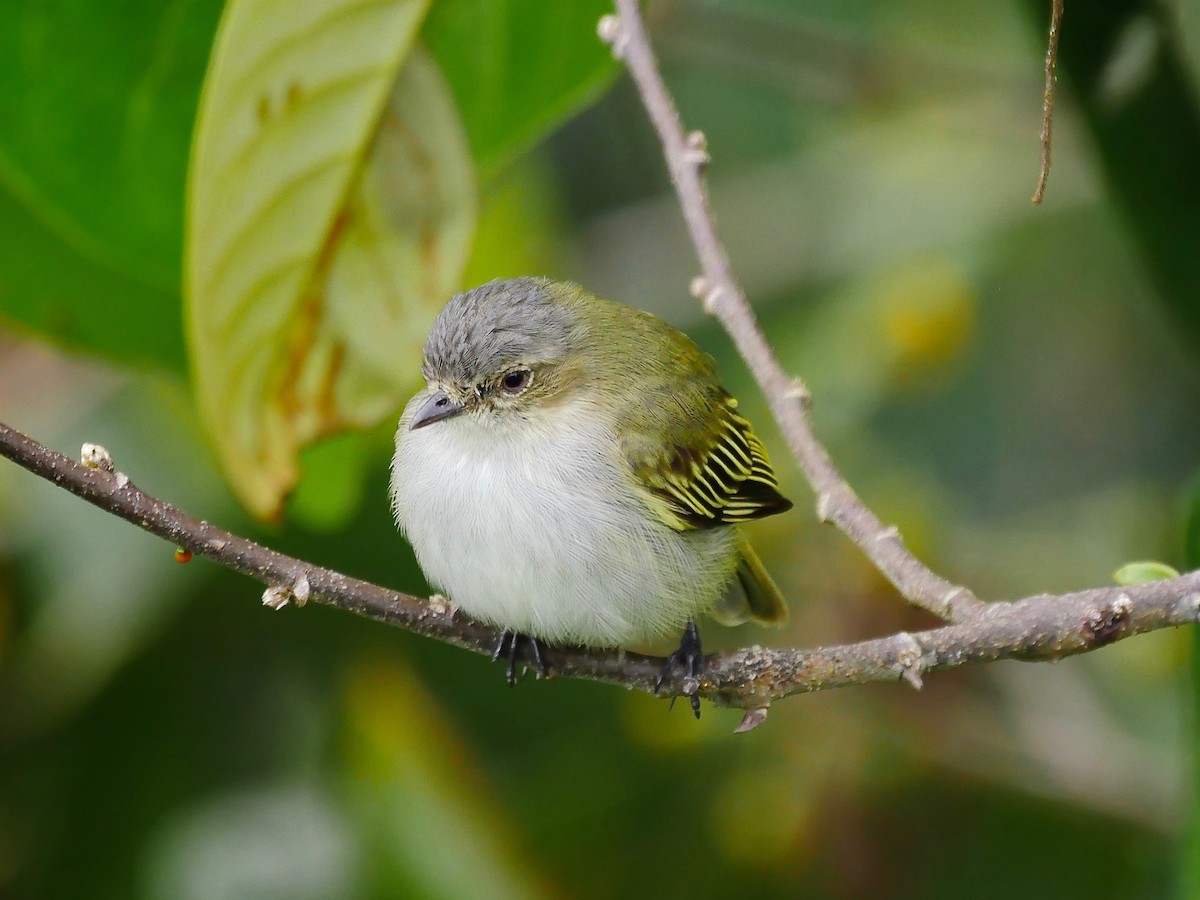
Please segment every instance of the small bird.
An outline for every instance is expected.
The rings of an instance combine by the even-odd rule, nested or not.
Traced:
[[[494,658],[507,650],[509,682],[514,682],[519,641],[526,640],[539,671],[544,671],[538,641],[601,647],[624,646],[684,627],[684,641],[668,662],[696,675],[703,663],[694,618],[707,612],[726,623],[751,619],[780,625],[788,616],[781,594],[737,525],[792,508],[780,492],[765,449],[716,377],[713,360],[685,335],[659,318],[624,304],[598,298],[575,284],[526,277],[492,282],[454,296],[439,315],[424,346],[423,373],[427,385],[409,401],[399,421],[391,470],[393,512],[429,582],[469,615],[503,630]],[[729,590],[736,578],[742,593]]]

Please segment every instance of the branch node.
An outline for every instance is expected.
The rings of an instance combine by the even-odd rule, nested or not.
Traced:
[[[686,147],[683,157],[683,161],[696,169],[698,174],[703,174],[711,162],[711,158],[708,152],[706,135],[700,130],[692,130],[686,137],[685,143]]]
[[[965,593],[965,589],[960,586],[954,586],[944,593],[938,600],[940,607],[938,614],[943,618],[950,618],[953,608],[953,600],[960,595]]]
[[[767,706],[755,709],[747,709],[740,723],[733,733],[737,734],[746,733],[761,725],[766,720],[769,710]]]
[[[896,637],[905,646],[897,653],[897,662],[900,668],[900,677],[916,690],[921,690],[923,686],[922,673],[924,667],[922,648],[913,635],[907,632],[900,632]]]
[[[130,481],[129,477],[125,473],[119,472],[115,472],[116,485],[119,491],[129,485]]]
[[[262,604],[274,610],[280,610],[287,606],[291,595],[291,591],[289,587],[280,585],[267,586],[262,595]]]
[[[1083,630],[1088,643],[1091,647],[1099,647],[1115,641],[1123,632],[1132,609],[1132,601],[1128,594],[1122,593],[1110,606],[1094,609],[1089,612],[1083,624]]]
[[[693,297],[701,302],[704,310],[708,315],[719,316],[718,304],[724,298],[724,293],[720,287],[714,285],[705,275],[697,275],[689,282],[689,290]]]
[[[833,498],[831,492],[823,492],[818,495],[816,510],[817,520],[823,524],[829,524],[831,521],[831,510],[833,503]]]
[[[628,41],[628,37],[618,16],[614,14],[607,14],[600,18],[597,25],[597,33],[602,42],[610,46],[614,58],[622,60]]]
[[[724,296],[723,290],[718,286],[713,286],[706,294],[703,298],[702,303],[703,309],[708,315],[719,316],[719,304]]]
[[[114,473],[114,464],[109,451],[101,445],[92,443],[83,443],[81,449],[81,462],[90,469],[95,469],[110,473]]]
[[[879,542],[898,539],[900,535],[899,528],[895,525],[891,525],[886,527],[873,537],[873,541]]]
[[[449,617],[452,621],[457,612],[457,606],[450,601],[446,596],[439,594],[434,594],[429,597],[427,601],[427,606],[429,611],[438,616]]]
[[[806,385],[803,380],[797,377],[792,379],[789,386],[784,393],[785,398],[794,401],[799,404],[801,408],[807,410],[811,405],[811,395]]]
[[[275,610],[281,610],[291,602],[298,608],[304,607],[312,595],[312,589],[307,573],[301,572],[289,585],[277,584],[268,586],[264,591],[262,597],[263,605]]]
[[[307,575],[302,573],[293,584],[291,588],[291,594],[297,607],[303,607],[307,602],[311,595],[311,586]]]

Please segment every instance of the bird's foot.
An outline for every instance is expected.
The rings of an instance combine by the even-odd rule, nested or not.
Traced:
[[[547,678],[547,669],[541,654],[541,645],[535,637],[506,629],[501,632],[493,652],[491,660],[496,661],[502,657],[507,660],[506,679],[509,685],[515,685],[517,680],[516,668],[519,660],[523,667],[531,662],[540,678]]]
[[[703,671],[704,663],[702,648],[695,621],[689,619],[678,648],[668,656],[658,678],[655,689],[657,694],[674,668],[681,668],[685,681],[684,689],[695,717],[700,719],[700,704],[697,692],[699,684],[698,680]],[[679,695],[673,695],[671,702],[671,708]]]

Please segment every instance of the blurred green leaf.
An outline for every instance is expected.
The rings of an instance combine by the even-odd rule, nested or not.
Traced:
[[[813,313],[796,305],[776,323],[777,342],[784,359],[805,359],[814,374],[810,378],[814,391],[827,400],[826,426],[835,430],[858,427],[893,394],[932,384],[954,372],[968,352],[976,333],[979,301],[964,267],[949,253],[924,253],[897,260],[893,265],[846,284],[838,298]],[[847,345],[857,348],[852,356],[844,352]]]
[[[357,0],[332,0],[298,9],[279,0],[238,0],[227,10],[206,84],[191,174],[186,276],[187,318],[199,407],[236,492],[256,515],[275,516],[298,475],[296,452],[313,439],[345,428],[368,426],[394,410],[411,389],[421,342],[443,300],[456,288],[468,254],[476,204],[470,158],[453,102],[432,60],[409,50],[427,3],[417,0],[365,5]]]
[[[542,154],[530,153],[524,155],[484,185],[481,191],[479,217],[472,253],[464,275],[464,283],[471,285],[482,284],[496,278],[510,278],[532,273],[554,273],[560,271],[563,262],[561,242],[558,238],[570,225],[565,218],[555,176]]]
[[[438,704],[418,677],[394,661],[375,663],[362,660],[351,667],[344,679],[346,797],[359,825],[376,896],[535,898],[550,895],[542,887],[543,874],[527,861],[519,843],[508,839],[507,810],[490,801],[487,784],[477,777],[471,749],[440,714]]]
[[[299,525],[326,533],[348,527],[362,500],[368,465],[381,462],[372,452],[378,443],[378,428],[370,431],[349,431],[317,442],[304,449],[300,455],[301,475],[289,500],[289,517]],[[387,426],[389,433],[393,426]]]
[[[539,0],[441,0],[433,5],[423,31],[423,39],[438,61],[454,95],[467,132],[474,158],[485,178],[599,95],[614,77],[617,68],[609,50],[595,35],[598,18],[613,10],[609,0],[573,0],[564,4]]]
[[[183,339],[178,302],[183,193],[190,137],[200,84],[221,4],[219,0],[195,0],[166,4],[150,0],[117,0],[113,2],[9,0],[0,32],[0,216],[0,311],[29,327],[87,350],[130,361],[184,368]]]
[[[1125,564],[1114,573],[1113,579],[1116,584],[1124,586],[1131,586],[1178,577],[1180,573],[1175,569],[1167,564],[1155,561],[1139,561]]]

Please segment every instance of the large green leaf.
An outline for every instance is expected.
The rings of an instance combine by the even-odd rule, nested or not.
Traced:
[[[101,4],[85,0],[6,0],[0,32],[0,272],[0,312],[43,333],[101,354],[182,369],[184,360],[178,282],[185,172],[195,107],[221,0],[107,0]]]
[[[598,18],[613,11],[610,0],[571,0],[562,3],[543,0],[439,0],[431,9],[422,37],[440,64],[458,105],[476,162],[487,177],[602,92],[617,70],[608,48],[595,36]]]
[[[184,340],[178,303],[187,156],[199,91],[222,0],[113,0],[101,4],[83,0],[9,0],[0,34],[0,243],[0,314],[57,341],[124,361],[182,369]],[[595,20],[610,9],[606,0],[551,4],[538,0],[442,0],[436,4],[423,30],[459,105],[475,160],[486,175],[495,171],[602,91],[617,69],[605,47],[595,38]],[[314,7],[279,6],[284,26]]]
[[[434,64],[425,54],[408,52],[426,6],[421,0],[325,0],[300,7],[281,0],[235,0],[226,13],[205,90],[191,174],[186,276],[187,320],[199,406],[236,492],[256,515],[275,516],[297,477],[297,450],[323,434],[370,424],[395,408],[412,387],[421,342],[442,302],[456,288],[468,253],[475,212],[470,154],[452,100]]]
[[[0,314],[54,341],[132,362],[184,366],[178,291],[157,288],[90,255],[78,252],[55,226],[37,217],[30,208],[11,194],[0,189]]]

